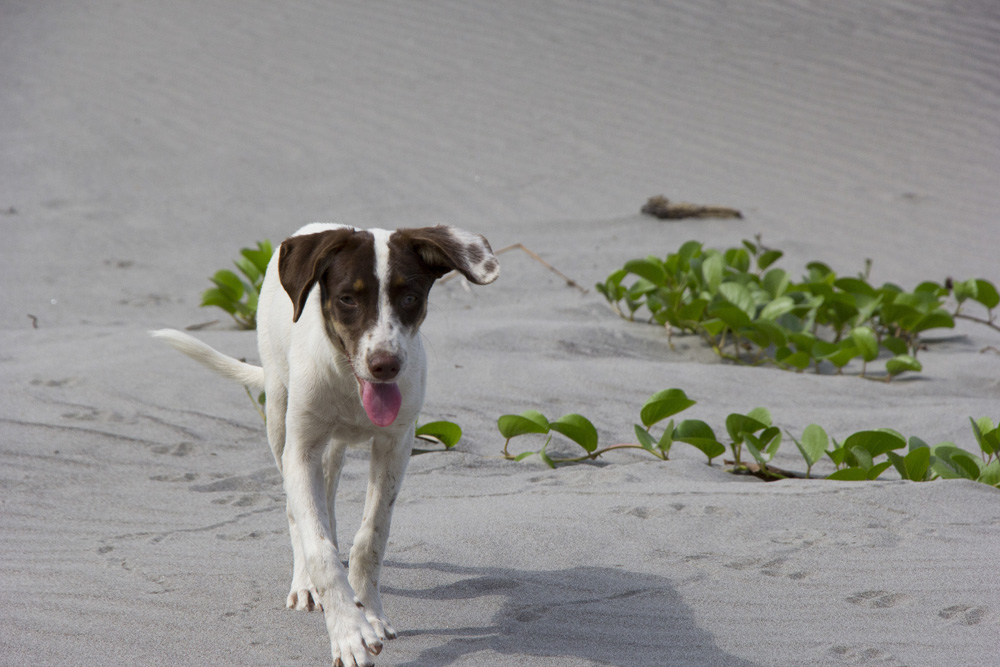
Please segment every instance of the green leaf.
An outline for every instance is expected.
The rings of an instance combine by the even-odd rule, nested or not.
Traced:
[[[912,450],[904,456],[899,455],[894,452],[887,452],[888,457],[899,473],[902,479],[913,481],[924,481],[930,468],[931,462],[931,450],[926,447],[920,447]]]
[[[671,419],[666,426],[660,439],[657,443],[657,447],[666,455],[668,454],[673,442],[674,432],[675,428],[673,419]]]
[[[255,316],[258,307],[259,293],[255,290],[249,290],[246,295],[246,309],[249,314]]]
[[[982,451],[989,456],[997,453],[997,435],[995,426],[990,418],[984,417],[977,420],[970,417],[970,420],[974,435]]]
[[[273,249],[271,243],[267,240],[258,243],[257,249],[245,248],[241,250],[241,255],[252,263],[261,275],[263,275],[273,254]]]
[[[744,434],[746,444],[752,455],[760,465],[766,467],[766,463],[770,461],[779,449],[782,439],[780,430],[776,427],[769,427],[762,432],[759,437],[749,433]]]
[[[593,424],[586,418],[578,414],[568,414],[549,424],[550,429],[559,433],[569,438],[590,453],[597,449],[598,441],[598,434]]]
[[[874,464],[873,456],[861,446],[849,447],[845,446],[843,449],[848,452],[846,460],[849,466],[859,467],[867,471],[871,469]]]
[[[758,266],[761,271],[766,269],[783,256],[783,251],[779,250],[767,250],[760,255],[758,259]]]
[[[860,352],[862,357],[866,362],[872,361],[878,357],[879,349],[879,345],[876,336],[872,329],[866,326],[859,326],[852,329],[850,336],[856,347]]]
[[[910,331],[914,333],[918,333],[932,329],[939,328],[951,329],[955,327],[953,316],[942,309],[937,309],[919,319],[911,326]]]
[[[634,429],[639,445],[644,449],[654,453],[656,452],[656,443],[654,439],[641,425],[635,424]]]
[[[247,277],[251,284],[257,284],[258,280],[263,276],[257,268],[251,261],[244,257],[241,257],[234,260],[234,265]]]
[[[733,305],[720,305],[710,308],[709,313],[711,317],[716,318],[733,331],[737,331],[747,326],[751,321],[750,317],[745,311],[738,307]]]
[[[708,458],[710,464],[712,459],[724,453],[726,449],[724,445],[718,441],[711,427],[701,420],[690,419],[680,422],[674,431],[673,438],[675,442],[680,441],[690,444],[704,453]]]
[[[1000,302],[1000,294],[993,283],[982,279],[976,279],[976,294],[973,298],[988,309],[994,309]]]
[[[446,449],[450,449],[458,443],[462,435],[462,431],[461,427],[454,423],[449,421],[440,420],[426,423],[416,428],[416,436],[432,438],[442,443]]]
[[[678,257],[685,265],[689,263],[691,259],[697,256],[701,253],[702,243],[694,240],[683,243],[676,253]]]
[[[954,453],[951,458],[952,463],[963,469],[968,479],[978,479],[983,467],[978,458],[967,452]]]
[[[996,487],[1000,487],[1000,460],[995,460],[988,465],[984,467],[977,479],[977,481]]]
[[[604,284],[597,283],[597,287],[605,296],[609,301],[614,302],[620,301],[624,297],[625,289],[621,285],[621,281],[627,274],[626,269],[619,269],[608,276]]]
[[[931,466],[933,471],[942,478],[947,479],[953,479],[970,478],[969,474],[964,467],[952,461],[953,456],[962,456],[967,453],[951,443],[939,443],[931,448],[932,458]]]
[[[908,350],[908,346],[905,340],[901,338],[893,336],[888,336],[882,339],[882,345],[892,353],[898,356],[907,354]]]
[[[236,311],[236,306],[235,302],[224,294],[217,288],[211,288],[203,292],[201,305],[202,307],[211,306],[215,306],[220,308],[233,315]]]
[[[765,349],[772,344],[777,348],[784,347],[787,343],[787,339],[785,329],[771,321],[763,319],[761,319],[750,322],[748,326],[741,331],[742,335],[751,340],[760,347]]]
[[[970,298],[976,299],[978,295],[978,284],[975,278],[960,282],[955,282],[953,286],[953,293],[956,300],[961,303]]]
[[[714,294],[718,291],[723,279],[725,264],[723,257],[719,253],[714,253],[707,256],[702,263],[702,273],[706,289],[710,294]]]
[[[940,477],[948,479],[959,478],[977,480],[982,472],[981,467],[977,459],[968,452],[949,443],[942,443],[934,446],[931,450],[933,457],[932,468]]]
[[[827,477],[828,480],[849,481],[868,481],[868,473],[865,469],[858,467],[850,467],[836,471]]]
[[[745,434],[745,444],[752,457],[756,460],[758,464],[762,469],[766,470],[768,461],[762,452],[762,444],[756,437],[750,434]]]
[[[866,480],[875,480],[887,469],[893,464],[889,461],[884,461],[869,467],[866,472]]]
[[[912,356],[903,354],[894,357],[886,362],[886,367],[890,376],[895,376],[906,371],[913,371],[918,372],[922,370],[922,364]]]
[[[498,427],[503,437],[509,439],[521,435],[532,433],[537,433],[541,434],[548,433],[550,426],[546,418],[539,412],[532,410],[528,410],[519,415],[503,415],[498,420]]]
[[[556,468],[556,464],[547,453],[544,447],[537,452],[542,461],[550,468],[554,469]]]
[[[790,279],[785,271],[781,269],[772,269],[763,276],[762,285],[766,291],[776,298],[785,294],[791,283]]]
[[[943,286],[936,282],[932,281],[923,281],[914,288],[914,292],[926,292],[938,297],[947,295],[947,291]]]
[[[644,426],[648,428],[661,420],[679,413],[693,406],[696,402],[688,398],[682,389],[667,389],[656,393],[647,400],[640,410],[640,418]]]
[[[662,262],[654,257],[650,257],[645,259],[639,259],[631,260],[625,263],[624,268],[627,271],[643,278],[656,286],[662,286],[666,284],[667,280],[667,272]]]
[[[216,272],[211,279],[225,296],[235,302],[240,300],[244,291],[244,284],[234,272],[223,269]]]
[[[733,282],[726,282],[719,285],[719,292],[727,301],[738,308],[746,314],[749,320],[755,313],[756,307],[752,296],[749,290],[743,285]]]
[[[737,273],[746,273],[750,266],[750,257],[746,249],[742,248],[731,248],[725,252],[725,258],[726,264],[734,269]]]
[[[755,407],[746,414],[751,419],[770,427],[772,423],[772,417],[770,412],[767,408],[761,407]]]
[[[814,424],[810,424],[803,432],[801,442],[792,438],[810,468],[821,459],[827,448],[829,443],[827,434],[821,426]]]
[[[821,282],[833,277],[829,280],[831,284],[836,279],[836,275],[829,266],[822,262],[815,261],[807,264],[806,267],[809,272],[809,280],[812,282]]]
[[[983,433],[984,442],[992,449],[993,454],[1000,455],[1000,426],[999,426],[991,431],[987,431]]]
[[[826,452],[827,455],[838,468],[846,462],[850,454],[848,450],[841,445],[834,439],[833,440],[834,447]]]
[[[732,413],[727,416],[726,421],[726,428],[729,435],[733,442],[737,444],[742,443],[746,434],[756,432],[767,428],[768,424],[750,415],[745,415],[737,413]]]
[[[759,319],[770,320],[775,320],[779,317],[794,310],[796,305],[793,299],[789,296],[785,295],[776,298],[765,305],[758,315]]]
[[[832,343],[820,340],[817,340],[813,347],[813,356],[817,358],[829,361],[837,368],[842,368],[854,358],[860,354],[858,349],[851,338],[847,338],[839,343]]]
[[[811,356],[805,352],[801,351],[797,351],[793,352],[789,347],[782,347],[776,351],[775,359],[781,364],[790,366],[798,370],[803,370],[809,366],[811,362]]]
[[[856,296],[863,296],[872,299],[876,298],[877,294],[876,290],[866,281],[856,278],[845,277],[837,279],[834,283],[835,287],[843,291]]]
[[[693,322],[701,320],[705,309],[708,303],[702,299],[694,299],[691,302],[680,307],[677,312],[677,316],[680,321],[689,321]]]
[[[869,430],[855,433],[849,436],[845,441],[843,446],[849,450],[860,448],[867,452],[873,459],[889,451],[905,448],[907,443],[904,438],[897,433],[886,430]]]

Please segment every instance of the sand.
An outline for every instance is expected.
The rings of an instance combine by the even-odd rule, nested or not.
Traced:
[[[932,339],[921,373],[890,383],[726,365],[692,337],[670,349],[661,330],[620,320],[591,286],[630,258],[672,251],[689,238],[722,248],[758,234],[787,253],[781,265],[794,274],[815,258],[850,276],[872,257],[874,282],[977,277],[1000,282],[994,247],[1000,203],[1000,13],[991,1],[926,2],[586,3],[111,2],[6,2],[0,12],[0,230],[0,554],[0,663],[12,665],[228,665],[329,664],[329,645],[321,616],[283,609],[291,569],[283,495],[259,419],[243,392],[148,337],[146,330],[218,321],[196,335],[227,353],[256,360],[255,338],[198,304],[209,275],[259,238],[279,241],[309,220],[389,227],[447,223],[485,234],[496,249],[521,242],[590,291],[583,295],[520,251],[505,253],[498,283],[470,288],[457,279],[436,286],[424,332],[431,368],[425,419],[453,419],[466,431],[456,451],[414,456],[397,508],[382,582],[386,610],[401,635],[378,657],[378,665],[992,665],[1000,626],[1000,491],[962,481],[849,483],[794,479],[770,484],[707,467],[696,450],[678,444],[669,463],[617,451],[596,464],[560,468],[503,461],[496,417],[534,407],[549,415],[584,412],[607,443],[628,441],[644,398],[665,387],[682,387],[698,404],[685,413],[721,429],[726,414],[762,405],[795,434],[814,421],[836,436],[878,426],[973,448],[968,416],[1000,418],[1000,357],[996,332],[968,322]],[[661,194],[680,201],[737,208],[744,219],[661,221],[638,214],[648,197]],[[351,450],[339,498],[340,543],[349,543],[361,514],[368,457]],[[802,471],[794,446],[786,442],[775,463]]]

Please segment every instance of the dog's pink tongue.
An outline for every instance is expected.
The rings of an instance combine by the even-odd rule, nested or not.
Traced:
[[[362,380],[362,400],[364,408],[369,418],[374,425],[382,427],[388,426],[393,423],[397,416],[401,406],[402,398],[400,391],[395,383],[374,383]]]

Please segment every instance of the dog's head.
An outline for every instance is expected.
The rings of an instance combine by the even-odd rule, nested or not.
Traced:
[[[408,351],[426,314],[428,294],[435,280],[455,269],[475,284],[489,284],[499,276],[499,264],[485,237],[452,227],[438,226],[394,231],[341,228],[290,237],[280,245],[279,280],[293,303],[293,322],[299,320],[313,286],[320,285],[321,307],[327,333],[333,345],[347,356],[357,379],[364,408],[374,425],[387,426],[394,421],[403,400],[394,380],[406,369]]]

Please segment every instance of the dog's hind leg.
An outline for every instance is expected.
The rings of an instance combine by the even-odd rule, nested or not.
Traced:
[[[318,594],[307,572],[300,535],[290,505],[286,502],[286,511],[289,527],[289,533],[293,554],[293,574],[289,592],[285,602],[288,609],[310,611],[321,608]],[[280,382],[267,384],[265,408],[267,417],[266,421],[268,440],[278,468],[282,472],[282,458],[284,450],[286,434],[287,390]]]
[[[266,426],[268,441],[278,469],[282,470],[282,457],[285,445],[286,431],[286,417],[288,401],[288,392],[284,385],[276,381],[272,381],[265,384],[265,404]]]
[[[362,524],[354,539],[350,555],[349,579],[353,589],[364,606],[367,619],[381,639],[393,639],[398,635],[387,619],[382,606],[378,583],[390,529],[392,510],[398,495],[414,441],[414,425],[402,437],[378,436],[372,442],[369,480]]]

